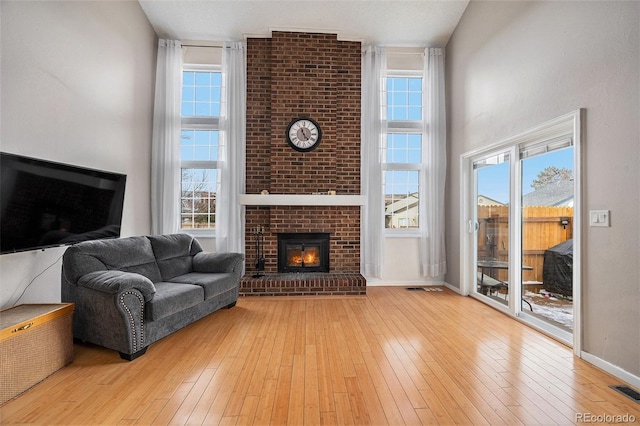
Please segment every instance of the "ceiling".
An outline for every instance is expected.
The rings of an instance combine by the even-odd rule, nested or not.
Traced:
[[[138,0],[159,38],[184,40],[221,41],[241,40],[248,37],[269,37],[272,31],[296,31],[337,33],[339,39],[359,41],[366,45],[406,47],[444,47],[459,21],[470,0],[404,0],[400,1],[382,0],[334,0],[326,1],[298,0]]]

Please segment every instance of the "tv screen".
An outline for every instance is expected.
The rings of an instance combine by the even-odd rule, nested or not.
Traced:
[[[126,175],[63,164],[6,153],[0,153],[0,250],[2,254],[70,244],[88,240],[119,237],[123,207]]]

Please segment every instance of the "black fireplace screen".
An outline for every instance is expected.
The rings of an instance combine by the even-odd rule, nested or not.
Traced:
[[[329,272],[329,233],[280,233],[278,236],[278,272],[282,273],[293,272]]]

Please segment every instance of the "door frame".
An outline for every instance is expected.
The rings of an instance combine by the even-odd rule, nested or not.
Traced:
[[[512,137],[463,153],[460,157],[461,183],[460,200],[460,236],[461,258],[460,266],[461,294],[473,297],[499,310],[553,338],[573,348],[574,355],[580,357],[582,346],[582,300],[581,296],[582,248],[582,200],[581,194],[582,166],[581,157],[583,109],[579,109],[538,125]],[[480,298],[472,289],[476,286],[475,254],[475,227],[474,223],[477,200],[472,199],[475,195],[473,165],[474,160],[497,151],[509,151],[514,154],[510,163],[511,181],[510,194],[511,200],[520,200],[521,188],[520,161],[517,155],[521,146],[569,135],[573,138],[574,183],[573,256],[573,333],[563,332],[558,328],[523,311],[518,301],[521,293],[521,275],[516,274],[522,262],[521,243],[521,202],[513,203],[509,211],[510,225],[510,275],[509,307]]]

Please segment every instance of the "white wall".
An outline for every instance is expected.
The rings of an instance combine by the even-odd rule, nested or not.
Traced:
[[[1,1],[1,109],[0,150],[8,152],[126,174],[127,178],[122,229],[122,235],[142,234],[150,232],[150,151],[156,51],[156,36],[137,2],[75,2],[45,2]],[[63,247],[0,256],[0,306],[13,305],[30,282],[35,278],[18,303],[60,301],[60,257],[64,251]]]
[[[498,2],[484,1],[470,3],[447,47],[449,145],[447,251],[449,267],[446,282],[460,287],[459,259],[460,255],[460,154],[517,134],[540,123],[580,108],[586,108],[583,145],[583,218],[592,209],[611,209],[611,228],[594,228],[584,224],[582,230],[583,350],[606,363],[640,378],[640,189],[640,128],[638,124],[640,113],[640,47],[639,42],[640,2]]]
[[[430,278],[422,276],[419,255],[420,249],[419,245],[420,239],[414,238],[388,237],[384,239],[384,261],[382,269],[383,277],[379,280],[367,279],[367,285],[376,286],[376,285],[395,286],[420,285],[443,285],[443,277]]]

